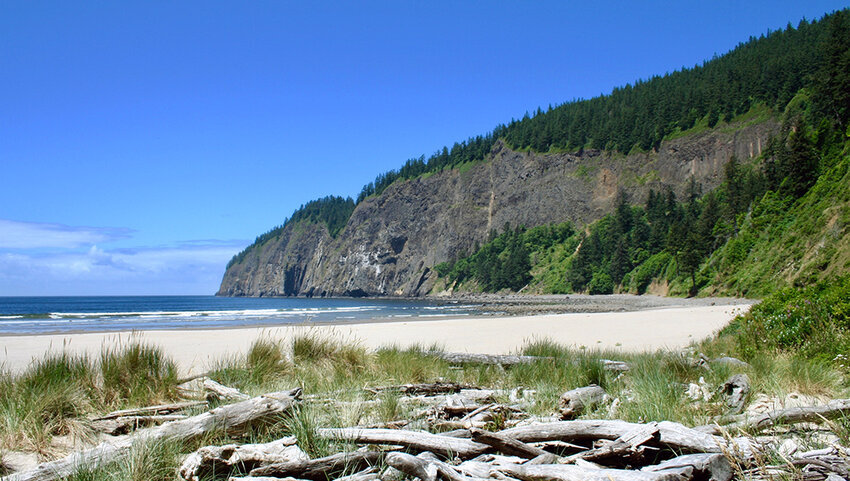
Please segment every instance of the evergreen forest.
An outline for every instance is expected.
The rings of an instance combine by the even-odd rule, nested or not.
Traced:
[[[820,277],[817,265],[797,267],[794,275],[778,276],[768,254],[754,259],[760,248],[776,249],[780,242],[791,255],[795,242],[786,239],[791,224],[812,236],[820,233],[818,209],[848,195],[847,129],[850,118],[850,9],[751,38],[728,53],[698,65],[615,89],[612,93],[587,100],[577,100],[536,112],[430,155],[409,160],[399,169],[383,173],[363,188],[356,201],[330,196],[304,204],[282,225],[262,235],[230,263],[239,262],[249,250],[279,236],[286,224],[302,221],[324,223],[332,237],[340,233],[357,204],[381,193],[393,183],[486,160],[494,142],[501,140],[513,149],[542,152],[604,149],[624,153],[654,149],[664,140],[706,129],[742,116],[769,115],[782,121],[781,130],[756,161],[745,163],[733,158],[728,160],[722,185],[707,193],[692,179],[681,199],[671,191],[651,192],[646,199],[631,199],[620,193],[615,211],[589,226],[504,226],[501,232],[492,231],[486,244],[435,267],[447,286],[474,291],[522,290],[559,293],[647,292],[653,282],[664,284],[663,293],[684,295],[723,293],[758,296],[789,283],[804,284]],[[827,252],[818,255],[822,266],[835,264]]]

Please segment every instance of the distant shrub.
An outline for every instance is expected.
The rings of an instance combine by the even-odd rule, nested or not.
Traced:
[[[613,294],[614,285],[613,281],[608,273],[601,271],[597,271],[593,276],[588,286],[588,293],[593,295],[600,294]]]
[[[751,354],[759,350],[770,349],[793,352],[806,357],[827,361],[835,359],[839,354],[845,354],[850,342],[850,276],[846,276],[822,282],[803,288],[785,288],[766,298],[744,315],[737,318],[729,330],[736,333],[739,346],[743,352]]]

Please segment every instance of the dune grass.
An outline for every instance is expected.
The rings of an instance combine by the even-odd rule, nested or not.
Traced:
[[[57,453],[51,446],[54,436],[66,436],[86,442],[95,438],[87,420],[91,414],[129,407],[149,405],[176,399],[176,364],[158,348],[134,342],[103,350],[97,363],[86,356],[74,355],[65,351],[48,353],[33,362],[27,370],[16,376],[5,373],[0,374],[0,442],[0,449],[22,449],[37,452],[47,457]]]
[[[243,355],[218,360],[208,375],[215,380],[253,395],[301,386],[308,401],[280,421],[252,431],[236,441],[215,433],[187,445],[160,443],[135,446],[131,457],[111,466],[82,466],[70,480],[101,479],[112,480],[171,479],[182,456],[202,445],[235,442],[267,442],[290,434],[298,437],[300,447],[313,457],[353,448],[316,437],[318,427],[366,425],[408,419],[412,429],[426,428],[423,421],[415,419],[424,407],[400,398],[399,392],[385,391],[375,395],[363,388],[440,381],[452,381],[495,390],[498,402],[511,403],[509,393],[528,392],[527,414],[547,418],[556,415],[558,397],[567,390],[591,384],[601,385],[615,401],[584,414],[585,418],[616,418],[636,422],[669,420],[691,425],[705,424],[714,416],[725,412],[720,398],[692,400],[685,395],[690,382],[709,386],[713,393],[734,373],[746,373],[752,381],[754,392],[779,397],[791,392],[824,397],[847,396],[846,373],[838,366],[774,351],[746,352],[748,365],[699,365],[697,352],[709,358],[741,355],[739,343],[728,333],[692,347],[691,352],[658,352],[637,354],[566,347],[546,339],[528,339],[519,353],[541,358],[535,362],[506,368],[490,365],[453,366],[433,355],[441,346],[388,346],[372,351],[351,340],[306,331],[287,339],[258,338]],[[96,360],[63,352],[47,354],[18,376],[0,372],[0,450],[38,451],[46,459],[59,454],[51,448],[54,436],[93,437],[85,419],[110,410],[153,404],[177,398],[176,366],[158,348],[131,342],[103,351]],[[632,367],[626,374],[606,370],[600,359],[624,360]],[[831,424],[836,434],[850,440],[850,419],[837,419]],[[495,417],[489,427],[495,429],[506,427],[508,419]]]

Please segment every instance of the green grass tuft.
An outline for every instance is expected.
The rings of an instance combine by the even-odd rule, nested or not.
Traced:
[[[99,367],[102,381],[102,392],[104,404],[117,406],[134,405],[151,405],[160,402],[176,399],[177,371],[176,364],[160,348],[133,341],[128,344],[104,349],[101,354]]]

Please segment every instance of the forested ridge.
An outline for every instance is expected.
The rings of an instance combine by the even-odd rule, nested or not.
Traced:
[[[624,152],[653,149],[664,139],[712,127],[719,122],[771,112],[784,118],[781,138],[774,139],[757,167],[731,163],[723,187],[704,196],[699,185],[691,185],[686,199],[676,199],[671,192],[653,192],[649,199],[622,199],[616,212],[590,227],[587,235],[573,233],[572,243],[583,247],[569,257],[561,241],[546,248],[564,251],[556,262],[559,275],[547,272],[549,291],[609,291],[608,287],[641,291],[646,277],[660,276],[659,269],[675,265],[676,275],[690,277],[691,291],[707,285],[697,266],[737,235],[742,223],[768,192],[793,200],[801,198],[818,179],[831,148],[833,156],[847,123],[848,73],[847,49],[848,11],[844,9],[813,22],[807,21],[751,39],[728,53],[694,67],[622,87],[605,96],[570,102],[496,127],[492,132],[446,147],[431,156],[408,160],[400,169],[383,173],[364,187],[356,201],[331,196],[304,204],[285,223],[258,237],[254,244],[233,258],[229,265],[240,261],[251,250],[278,236],[287,224],[303,220],[325,224],[333,237],[344,227],[356,204],[371,196],[380,194],[394,182],[483,161],[499,138],[514,150],[554,151],[599,148]],[[479,289],[520,288],[519,283],[541,275],[541,256],[554,256],[515,240],[526,235],[524,228],[516,225],[499,236],[495,231],[490,240],[509,246],[498,251],[498,245],[485,245],[488,255],[470,252],[470,259],[458,258],[438,270],[452,280],[465,280],[489,270],[492,275],[478,275]],[[494,269],[469,267],[473,263],[523,257],[510,254],[512,245],[538,260],[523,274],[492,273]],[[511,262],[514,271],[529,262]]]
[[[692,178],[681,200],[672,191],[650,192],[646,199],[629,199],[620,193],[615,211],[563,240],[543,243],[536,240],[541,227],[526,231],[522,226],[505,229],[502,235],[491,234],[491,240],[475,252],[436,267],[448,285],[463,285],[472,290],[520,289],[528,285],[539,292],[606,294],[617,291],[643,294],[653,281],[665,283],[674,293],[692,295],[699,292],[762,296],[788,284],[803,285],[850,270],[850,246],[845,242],[850,225],[850,167],[848,135],[850,76],[850,16],[846,10],[827,18],[811,57],[820,59],[816,69],[805,78],[803,84],[782,107],[782,127],[779,135],[771,140],[755,163],[743,164],[733,157],[726,163],[723,184],[708,193]],[[493,277],[494,269],[517,257],[529,258],[519,272]],[[559,232],[568,232],[570,227],[558,226]]]

